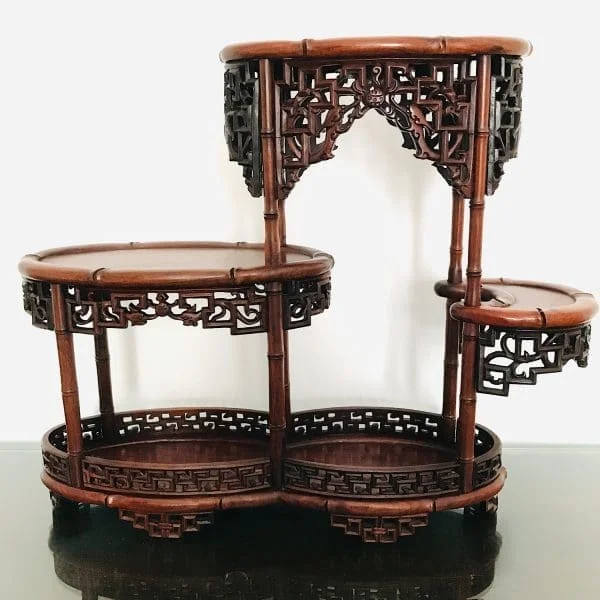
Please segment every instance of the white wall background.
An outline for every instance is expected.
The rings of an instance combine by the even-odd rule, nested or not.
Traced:
[[[511,162],[498,192],[487,204],[484,256],[485,275],[557,281],[600,295],[596,101],[599,87],[593,61],[597,55],[597,22],[586,18],[583,2],[574,0],[565,11],[533,3],[429,2],[421,7],[394,2],[340,6],[338,2],[183,2],[130,1],[86,2],[57,0],[3,3],[0,16],[0,244],[3,396],[0,440],[34,440],[62,418],[54,335],[32,328],[21,307],[20,280],[16,266],[21,255],[47,247],[91,242],[172,239],[261,240],[262,201],[248,197],[238,165],[228,163],[223,139],[221,46],[240,40],[386,34],[491,34],[532,38],[536,51],[526,62],[524,126],[519,158]],[[307,329],[290,333],[293,404],[296,409],[352,403],[407,406],[436,410],[441,404],[444,304],[432,291],[433,282],[446,274],[451,191],[430,165],[400,148],[400,135],[379,116],[370,114],[342,139],[335,160],[309,168],[288,201],[288,241],[329,250],[336,258],[332,308]],[[268,404],[265,336],[230,337],[226,330],[205,331],[162,320],[145,327],[113,332],[111,338],[115,399],[119,409],[198,403],[261,408]],[[563,374],[543,376],[536,388],[513,388],[509,399],[480,395],[477,419],[496,430],[507,443],[598,443],[600,349],[593,346],[588,370],[569,365]],[[76,339],[83,414],[97,411],[92,340],[85,335]]]

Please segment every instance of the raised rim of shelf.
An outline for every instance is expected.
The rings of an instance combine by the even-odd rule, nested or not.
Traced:
[[[596,313],[599,307],[593,295],[568,286],[541,282],[497,278],[482,280],[482,305],[477,307],[468,307],[460,300],[450,307],[450,313],[455,319],[465,322],[499,327],[525,329],[545,329],[574,327],[587,323]],[[466,284],[452,284],[442,281],[435,284],[435,290],[438,295],[457,301],[464,296]]]
[[[320,276],[330,271],[334,263],[333,257],[322,251],[302,246],[288,245],[282,247],[281,264],[274,266],[265,266],[264,243],[228,242],[169,241],[156,242],[110,243],[54,248],[27,255],[20,260],[19,269],[22,275],[30,279],[55,283],[85,285],[101,288],[115,287],[132,288],[167,287],[186,288],[213,288],[217,286],[229,287],[243,284],[282,281]],[[193,266],[195,262],[207,265],[202,267]]]
[[[444,36],[432,37],[406,36],[379,36],[373,37],[331,38],[325,39],[305,39],[297,41],[281,40],[237,43],[226,46],[219,54],[221,61],[226,62],[237,60],[267,58],[313,58],[317,59],[336,58],[369,58],[403,56],[442,56],[491,54],[528,56],[533,50],[531,42],[522,38],[487,36],[453,37]]]

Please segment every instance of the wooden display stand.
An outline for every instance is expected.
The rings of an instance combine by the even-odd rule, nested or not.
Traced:
[[[469,512],[494,513],[506,473],[501,462],[501,443],[494,433],[475,423],[476,392],[508,395],[510,384],[534,384],[539,374],[560,371],[570,359],[585,367],[589,345],[589,322],[598,307],[591,296],[570,288],[540,283],[482,279],[481,254],[485,196],[497,190],[505,162],[516,156],[521,116],[522,56],[531,52],[528,42],[507,38],[370,38],[241,44],[224,48],[226,136],[231,159],[240,163],[250,194],[264,197],[265,245],[191,242],[112,244],[56,249],[27,256],[19,263],[24,280],[24,304],[36,326],[56,331],[66,423],[45,435],[43,480],[59,504],[69,501],[117,508],[123,519],[157,537],[177,537],[212,521],[214,511],[279,503],[329,511],[333,525],[366,541],[392,542],[426,524],[430,512],[465,507]],[[284,201],[309,165],[331,158],[339,137],[371,109],[399,130],[403,143],[418,158],[430,160],[452,188],[452,224],[449,277],[434,288],[446,301],[446,341],[442,413],[436,414],[398,408],[346,408],[291,412],[287,330],[310,325],[312,317],[329,307],[332,256],[286,242]],[[268,334],[269,412],[221,408],[164,408],[115,414],[111,390],[107,330],[144,324],[164,315],[190,326],[229,328],[232,334]],[[72,336],[75,332],[94,336],[101,414],[83,420],[80,415]],[[470,200],[466,280],[462,276],[463,205]]]

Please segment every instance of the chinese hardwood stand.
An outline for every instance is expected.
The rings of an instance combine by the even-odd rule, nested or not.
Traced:
[[[485,197],[496,192],[507,161],[516,156],[521,120],[522,57],[531,51],[529,42],[508,38],[390,38],[256,42],[229,46],[220,53],[225,66],[225,129],[230,159],[240,163],[250,195],[264,198],[265,243],[170,242],[92,245],[44,251],[22,258],[24,305],[35,326],[55,331],[66,423],[50,430],[43,439],[43,480],[57,503],[99,504],[118,509],[121,518],[157,537],[178,537],[211,522],[216,511],[281,503],[330,512],[332,525],[369,542],[393,542],[427,524],[429,513],[462,507],[470,514],[494,513],[505,478],[499,437],[475,422],[476,393],[508,395],[511,384],[536,384],[538,375],[560,371],[570,359],[585,367],[589,351],[590,321],[597,309],[593,296],[565,286],[503,279],[482,279],[482,243]],[[418,158],[430,160],[452,189],[449,278],[436,284],[435,291],[446,300],[446,334],[441,414],[403,408],[351,407],[294,412],[290,398],[288,329],[309,326],[313,317],[329,307],[332,257],[323,252],[286,243],[285,201],[309,165],[332,158],[340,136],[371,109],[397,128],[402,145]],[[268,413],[239,409],[192,407],[114,412],[107,333],[111,329],[143,324],[165,316],[191,327],[228,328],[232,334],[267,334],[269,385]],[[73,334],[92,335],[95,345],[100,414],[81,418],[73,346]],[[466,200],[469,214],[466,278],[463,274],[463,227]]]

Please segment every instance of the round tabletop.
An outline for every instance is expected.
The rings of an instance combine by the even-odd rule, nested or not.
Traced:
[[[493,326],[524,329],[538,329],[575,327],[588,322],[598,310],[598,306],[592,295],[570,287],[560,285],[527,281],[515,281],[502,278],[497,280],[488,279],[483,281],[482,304],[478,307],[468,307],[459,301],[451,306],[451,315],[461,321]]]
[[[19,264],[19,270],[26,278],[55,283],[86,285],[97,287],[193,287],[228,286],[258,282],[264,282],[316,277],[327,273],[333,266],[333,258],[329,255],[314,249],[297,246],[287,246],[282,249],[280,265],[274,266],[265,266],[264,244],[208,242],[169,242],[139,243],[133,242],[77,246],[52,249],[25,256]]]
[[[220,53],[220,57],[223,62],[252,59],[269,58],[313,58],[317,59],[340,58],[367,58],[409,56],[462,56],[487,54],[521,56],[528,56],[532,50],[532,43],[521,38],[485,36],[465,37],[411,37],[385,36],[378,37],[338,38],[314,40],[285,41],[281,40],[239,43],[226,46]]]

